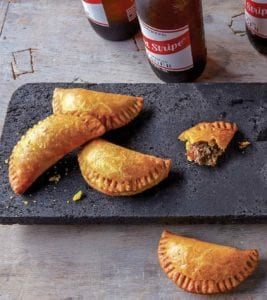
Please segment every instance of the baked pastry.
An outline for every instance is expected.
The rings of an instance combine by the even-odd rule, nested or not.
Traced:
[[[87,112],[91,114],[100,120],[107,130],[118,128],[127,124],[137,116],[143,107],[143,98],[125,95],[107,93],[79,88],[68,89],[56,88],[54,91],[52,105],[54,114],[64,113],[76,111],[76,113]]]
[[[170,279],[179,287],[189,292],[201,294],[207,294],[222,293],[232,289],[238,285],[254,272],[258,262],[258,250],[241,250],[234,248],[215,244],[202,241],[173,234],[167,231],[163,231],[159,242],[158,251],[158,256],[161,267]]]
[[[154,186],[167,177],[171,166],[171,161],[144,154],[118,146],[102,139],[95,139],[84,147],[81,151],[78,156],[81,171],[84,178],[89,185],[100,192],[113,196],[134,195],[150,188]]]
[[[227,123],[220,121],[214,122],[206,122],[200,123],[191,128],[186,130],[180,134],[178,138],[182,141],[186,141],[187,157],[188,161],[193,161],[200,165],[215,166],[217,162],[219,156],[221,156],[226,149],[228,145],[232,139],[235,133],[238,129],[236,123]]]
[[[106,130],[99,120],[92,116],[86,115],[77,116],[69,114],[64,115],[53,115],[41,121],[27,132],[21,139],[14,148],[10,157],[9,170],[9,179],[11,186],[15,193],[21,194],[25,192],[40,175],[64,156],[79,146],[90,140],[103,134]]]

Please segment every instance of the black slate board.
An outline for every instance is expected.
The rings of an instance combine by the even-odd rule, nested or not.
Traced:
[[[8,109],[0,146],[0,223],[38,223],[77,223],[112,222],[119,223],[164,222],[258,222],[267,220],[267,84],[117,84],[87,84],[38,83],[24,85],[14,93]],[[144,153],[171,158],[173,162],[172,171],[168,179],[153,189],[132,197],[109,197],[101,194],[87,186],[80,174],[75,153],[70,154],[44,174],[23,197],[14,195],[9,186],[7,175],[8,165],[4,162],[8,158],[13,147],[22,135],[34,124],[51,113],[51,100],[53,89],[59,87],[80,87],[109,92],[145,96],[145,107],[139,117],[126,127],[108,133],[105,137],[111,141]],[[178,134],[183,130],[201,121],[222,120],[236,122],[240,129],[217,168],[200,167],[187,162],[184,153],[184,143],[177,141]],[[243,154],[237,147],[237,140],[248,139],[253,143]],[[87,196],[79,202],[72,202],[72,196],[79,190],[83,190]],[[60,174],[62,178],[58,184],[49,182],[48,178],[56,173]]]

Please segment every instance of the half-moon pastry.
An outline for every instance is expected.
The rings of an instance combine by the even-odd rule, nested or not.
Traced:
[[[114,196],[133,195],[148,189],[156,185],[168,176],[171,165],[171,161],[133,151],[111,143],[102,139],[95,139],[84,147],[79,154],[78,158],[82,174],[87,183],[92,187],[97,190],[108,195]]]
[[[101,92],[79,88],[68,89],[56,88],[54,91],[52,105],[54,114],[71,112],[75,112],[78,114],[81,112],[88,112],[100,120],[107,130],[118,128],[127,124],[135,118],[143,108],[143,98],[139,97]]]
[[[10,159],[9,168],[9,179],[11,186],[15,193],[21,194],[25,192],[40,175],[64,156],[79,146],[90,140],[103,134],[106,130],[99,120],[92,116],[86,115],[77,116],[69,114],[64,115],[52,115],[41,121],[31,129],[30,128],[13,149]]]
[[[179,287],[189,292],[201,294],[207,294],[222,293],[228,291],[237,286],[249,276],[253,273],[257,265],[259,256],[257,250],[242,250],[226,246],[219,245],[202,241],[173,234],[167,231],[163,231],[159,242],[158,251],[158,256],[160,264],[163,270],[172,281]]]
[[[178,138],[182,141],[186,141],[187,157],[188,161],[193,161],[200,165],[215,166],[217,162],[219,156],[223,154],[234,135],[238,129],[236,123],[228,123],[220,121],[215,122],[206,122],[200,123],[191,128],[186,130],[180,134]]]

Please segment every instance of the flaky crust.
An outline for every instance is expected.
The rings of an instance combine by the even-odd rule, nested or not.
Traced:
[[[209,243],[194,239],[176,235],[164,230],[159,242],[158,251],[158,256],[161,267],[170,279],[179,287],[189,292],[201,294],[207,294],[222,293],[230,290],[238,285],[254,272],[258,262],[258,250],[240,250],[235,248]]]
[[[82,112],[88,112],[100,120],[107,130],[118,128],[127,124],[137,116],[143,107],[143,98],[125,95],[107,93],[79,88],[70,89],[56,88],[54,91],[52,105],[54,114],[71,112],[75,112],[78,114]]]
[[[78,157],[81,171],[84,178],[89,185],[95,189],[103,193],[114,196],[133,195],[148,189],[156,185],[165,178],[167,177],[171,166],[171,161],[147,155],[124,148],[101,139],[95,139],[83,148]]]
[[[30,128],[13,149],[10,159],[9,168],[9,179],[11,186],[15,193],[21,194],[25,192],[40,175],[59,160],[65,155],[86,142],[103,134],[106,130],[99,120],[92,116],[82,115],[80,117],[70,114],[66,114],[64,115],[53,115],[41,121],[31,129]]]
[[[225,150],[232,139],[235,133],[238,129],[236,123],[229,123],[221,121],[214,122],[203,122],[196,125],[186,130],[180,134],[178,138],[182,141],[187,141],[186,147],[188,151],[189,146],[197,142],[206,142],[210,145],[214,144],[214,140],[219,148],[225,151]]]

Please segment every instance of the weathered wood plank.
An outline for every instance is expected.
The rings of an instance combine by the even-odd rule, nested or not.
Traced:
[[[96,225],[92,226],[14,226],[1,227],[0,234],[1,247],[0,266],[0,298],[15,299],[105,299],[109,300],[132,299],[171,299],[208,299],[204,297],[187,294],[176,288],[160,269],[157,258],[157,244],[161,233],[165,226],[156,225],[152,226],[107,226]],[[262,260],[256,273],[229,295],[211,297],[216,300],[227,299],[246,299],[263,300],[267,293],[266,280],[267,257],[266,250],[267,244],[266,225],[251,225],[247,226],[239,225],[185,225],[181,226],[167,226],[173,232],[242,248],[259,248]]]
[[[0,71],[0,78],[9,83],[3,106],[0,110],[0,117],[3,118],[7,102],[14,90],[23,83],[37,81],[121,82],[159,82],[147,63],[140,35],[136,39],[123,42],[113,43],[102,39],[96,35],[88,24],[80,2],[67,0],[55,1],[40,0],[40,1],[26,0],[28,1],[11,1],[0,41],[0,57],[3,62]],[[208,63],[205,71],[198,81],[237,81],[241,82],[248,81],[265,81],[267,58],[259,54],[250,44],[246,36],[238,32],[242,29],[242,15],[238,18],[234,16],[243,12],[243,1],[220,1],[216,0],[210,1],[203,1],[206,37],[208,50]],[[32,56],[34,73],[27,72],[14,80],[14,71],[12,67],[13,53],[33,49]],[[4,9],[9,1],[5,1],[0,3]]]
[[[10,96],[10,92],[7,93],[7,97],[5,100],[4,96],[6,95],[6,90],[4,82],[6,78],[6,75],[4,71],[2,75],[2,73],[0,73],[0,94],[1,98],[0,103],[0,134],[2,131],[3,123],[7,105],[9,100],[8,100]],[[8,0],[1,0],[0,3],[0,48],[1,50],[4,46],[4,42],[3,42],[5,38],[2,35],[4,28],[5,23],[7,16],[10,3],[10,1]],[[1,68],[5,65],[6,65],[7,60],[6,62],[4,55],[0,49],[0,64]]]
[[[33,62],[33,49],[29,48],[29,49],[22,50],[20,51],[12,52],[12,59],[11,66],[13,78],[14,80],[18,78],[19,76],[27,74],[34,73]]]
[[[33,77],[35,81],[47,78],[54,80],[64,79],[70,82],[78,78],[82,81],[99,81],[108,82],[113,81],[115,76],[117,81],[137,82],[141,81],[148,82],[159,82],[151,70],[146,60],[142,46],[137,48],[133,41],[114,43],[109,42],[97,37],[88,24],[79,2],[69,1],[59,1],[55,2],[43,1],[34,2],[29,1],[15,1],[10,7],[10,14],[6,21],[6,28],[4,32],[6,36],[5,50],[11,54],[15,51],[32,48],[37,50],[34,52],[36,73]],[[199,80],[218,81],[265,81],[266,58],[256,52],[250,44],[246,36],[236,35],[230,27],[232,17],[242,12],[242,1],[222,1],[219,6],[217,1],[203,1],[205,20],[206,37],[209,55],[209,61],[205,72]],[[2,71],[13,77],[9,62]],[[25,76],[21,76],[19,83],[23,83]],[[64,76],[60,73],[64,65]],[[34,15],[30,8],[34,6]],[[27,74],[26,78],[30,79]]]
[[[0,37],[1,37],[5,22],[8,11],[9,6],[10,2],[9,0],[1,0],[0,5]]]

